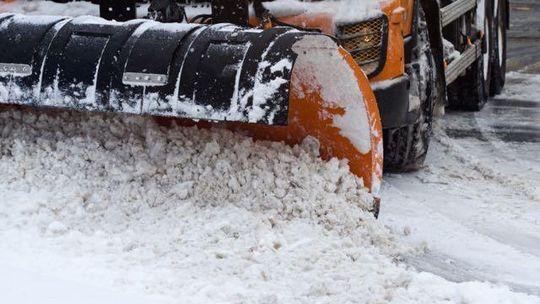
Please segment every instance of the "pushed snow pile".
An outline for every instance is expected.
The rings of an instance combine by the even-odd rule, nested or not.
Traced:
[[[395,262],[399,251],[391,236],[365,211],[372,199],[362,186],[361,181],[349,173],[346,163],[334,160],[325,163],[315,156],[313,141],[294,149],[278,143],[258,142],[224,130],[198,130],[194,128],[162,129],[149,118],[70,113],[36,114],[4,109],[0,114],[0,268],[22,270],[15,275],[0,276],[0,302],[43,301],[38,288],[29,293],[16,293],[22,288],[16,279],[29,271],[39,274],[26,281],[37,285],[43,273],[60,281],[91,285],[96,289],[116,290],[119,295],[110,297],[112,304],[127,291],[141,295],[142,303],[401,303],[420,301],[427,303],[498,303],[516,300],[520,303],[534,302],[533,298],[479,282],[455,284],[426,273],[418,273]],[[51,302],[62,303],[62,292]],[[48,287],[55,281],[46,277]],[[79,293],[70,289],[67,294]]]
[[[111,118],[101,115],[86,115],[63,112],[53,116],[10,111],[0,113],[1,131],[3,142],[0,152],[2,156],[0,181],[14,189],[25,190],[35,188],[62,196],[68,191],[73,192],[66,203],[56,207],[58,213],[73,213],[82,206],[91,213],[107,211],[110,207],[125,216],[140,212],[145,208],[163,207],[168,210],[189,202],[198,207],[234,206],[250,211],[267,213],[269,218],[283,219],[306,218],[329,229],[345,232],[353,230],[371,216],[363,211],[372,206],[373,200],[363,187],[361,179],[350,174],[346,162],[335,159],[324,163],[317,157],[318,145],[314,140],[306,140],[303,147],[290,148],[280,143],[253,143],[252,139],[224,130],[211,131],[194,128],[174,128],[167,130],[160,129],[153,120],[136,117]]]

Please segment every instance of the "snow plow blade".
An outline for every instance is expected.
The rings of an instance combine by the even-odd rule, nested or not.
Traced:
[[[325,159],[335,157],[348,160],[351,171],[362,178],[367,187],[377,193],[382,173],[382,131],[375,99],[366,77],[348,53],[325,35],[280,27],[262,30],[246,28],[228,24],[205,25],[173,23],[168,24],[145,20],[134,20],[122,23],[108,21],[94,17],[69,18],[65,17],[0,14],[0,103],[40,107],[63,108],[84,111],[114,112],[175,118],[182,124],[196,124],[202,127],[221,125],[234,130],[238,130],[261,140],[284,141],[291,145],[300,143],[309,135],[319,140],[321,156]]]

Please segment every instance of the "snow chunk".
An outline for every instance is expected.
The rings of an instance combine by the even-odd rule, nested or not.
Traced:
[[[47,229],[47,231],[54,235],[57,235],[66,233],[68,230],[68,228],[62,223],[58,221],[52,221],[54,222],[50,223]]]
[[[430,274],[419,273],[396,262],[402,250],[387,231],[366,210],[373,201],[359,179],[349,173],[346,164],[335,159],[325,163],[310,153],[315,148],[289,147],[280,143],[258,142],[225,130],[200,130],[193,128],[162,129],[150,118],[70,112],[37,114],[7,108],[0,115],[0,195],[0,261],[12,266],[89,285],[123,294],[128,291],[162,298],[152,303],[200,303],[266,301],[282,303],[324,302],[331,303],[446,303],[451,302],[482,303],[494,298],[521,303],[538,303],[538,298],[514,293],[506,288],[478,282],[452,283]],[[0,290],[6,302],[19,303],[21,298],[8,290]],[[55,238],[43,237],[39,231],[56,232]],[[34,280],[19,280],[42,286],[34,275]],[[72,303],[72,298],[67,298],[55,303]],[[306,141],[304,146],[311,147],[317,143]]]

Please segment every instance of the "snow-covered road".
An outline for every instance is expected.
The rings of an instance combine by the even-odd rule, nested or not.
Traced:
[[[438,122],[425,169],[417,173],[385,176],[381,221],[402,235],[401,240],[406,243],[425,247],[425,254],[408,257],[408,262],[420,269],[433,272],[453,281],[484,280],[506,284],[517,290],[540,295],[540,59],[539,54],[540,4],[534,0],[511,0],[511,24],[509,32],[508,69],[515,71],[508,73],[504,93],[491,100],[480,113],[451,112]]]
[[[258,143],[223,130],[208,131],[191,128],[160,129],[152,119],[131,116],[50,112],[39,115],[18,108],[8,108],[0,113],[0,270],[0,303],[72,303],[74,295],[89,297],[86,301],[140,303],[445,303],[449,301],[459,303],[540,303],[540,298],[510,291],[507,287],[472,280],[454,283],[428,272],[420,272],[401,262],[403,257],[415,256],[416,247],[403,246],[367,211],[371,198],[363,188],[360,180],[349,173],[346,164],[338,161],[323,162],[312,152],[313,144],[292,148],[276,143]]]
[[[457,281],[474,280],[484,280],[507,284],[518,290],[540,295],[540,79],[540,75],[513,73],[508,74],[507,86],[503,95],[497,96],[480,113],[450,113],[437,124],[433,143],[424,169],[416,173],[385,176],[381,221],[402,235],[402,240],[410,244],[426,247],[426,253],[410,257],[408,261],[420,269],[436,273],[448,279]]]
[[[522,159],[523,168],[533,168],[530,174],[501,175],[505,167],[483,163],[483,156],[497,153],[474,139],[448,136],[446,127],[439,128],[426,169],[407,176],[387,176],[383,196],[384,203],[380,221],[376,221],[366,211],[370,198],[344,164],[336,161],[325,163],[315,157],[310,144],[292,149],[279,144],[257,143],[226,131],[208,131],[182,128],[162,130],[151,119],[126,116],[53,112],[38,115],[19,109],[8,109],[0,113],[0,202],[0,303],[71,303],[79,296],[82,303],[465,303],[540,303],[540,297],[524,295],[537,292],[538,268],[538,213],[535,162]],[[463,142],[477,144],[469,155],[463,152]],[[395,233],[389,233],[382,225],[389,225]],[[503,161],[507,155],[496,155]]]

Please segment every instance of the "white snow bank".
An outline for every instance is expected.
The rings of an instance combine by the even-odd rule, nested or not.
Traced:
[[[144,294],[135,294],[128,292],[120,293],[112,289],[108,289],[54,277],[41,273],[4,264],[0,262],[1,275],[0,278],[0,299],[2,303],[33,304],[37,303],[42,304],[75,303],[81,304],[114,303],[145,304],[152,303],[164,303],[163,299],[159,297],[151,297]]]
[[[364,189],[360,180],[349,173],[347,165],[336,160],[324,163],[301,147],[292,149],[281,144],[271,143],[254,144],[251,140],[225,131],[198,131],[192,128],[162,131],[149,119],[129,117],[109,118],[97,115],[67,114],[37,116],[14,111],[0,113],[1,146],[0,171],[0,193],[3,198],[0,254],[4,260],[54,273],[89,271],[85,276],[117,286],[136,286],[154,293],[165,293],[174,297],[213,300],[232,300],[254,295],[266,284],[265,271],[277,281],[267,288],[274,293],[283,288],[281,277],[292,282],[300,264],[309,268],[313,260],[308,253],[315,248],[335,251],[343,247],[334,245],[340,234],[354,236],[357,244],[372,243],[391,244],[383,230],[371,234],[372,215],[363,211],[371,202],[371,197]],[[303,289],[292,288],[283,295],[284,299],[309,292],[309,284]],[[31,253],[36,249],[48,261],[45,265]],[[237,290],[229,290],[223,284],[230,279]],[[324,277],[324,268],[319,268],[317,276]],[[305,271],[306,281],[314,272]],[[85,269],[95,263],[99,265],[96,269]],[[329,260],[336,267],[347,266]],[[321,242],[328,233],[329,243]],[[156,276],[161,270],[168,274]],[[356,242],[347,240],[351,247]],[[199,290],[204,285],[208,292]],[[140,271],[147,274],[140,278]]]
[[[360,181],[349,173],[346,165],[339,161],[321,162],[307,146],[290,148],[278,143],[253,143],[250,139],[222,130],[209,131],[190,128],[161,129],[149,118],[70,113],[36,115],[15,110],[3,110],[0,115],[0,261],[13,268],[40,274],[27,282],[38,286],[50,277],[66,287],[53,294],[58,303],[72,303],[70,296],[80,287],[85,295],[87,286],[156,297],[155,303],[415,303],[511,303],[538,303],[537,299],[485,283],[451,283],[430,274],[418,273],[395,262],[401,251],[392,238],[365,210],[371,199],[362,187]],[[9,290],[0,292],[0,303],[38,302],[40,293],[19,293]],[[10,281],[9,272],[0,272],[0,282]],[[110,295],[110,303],[117,302],[118,297]]]

